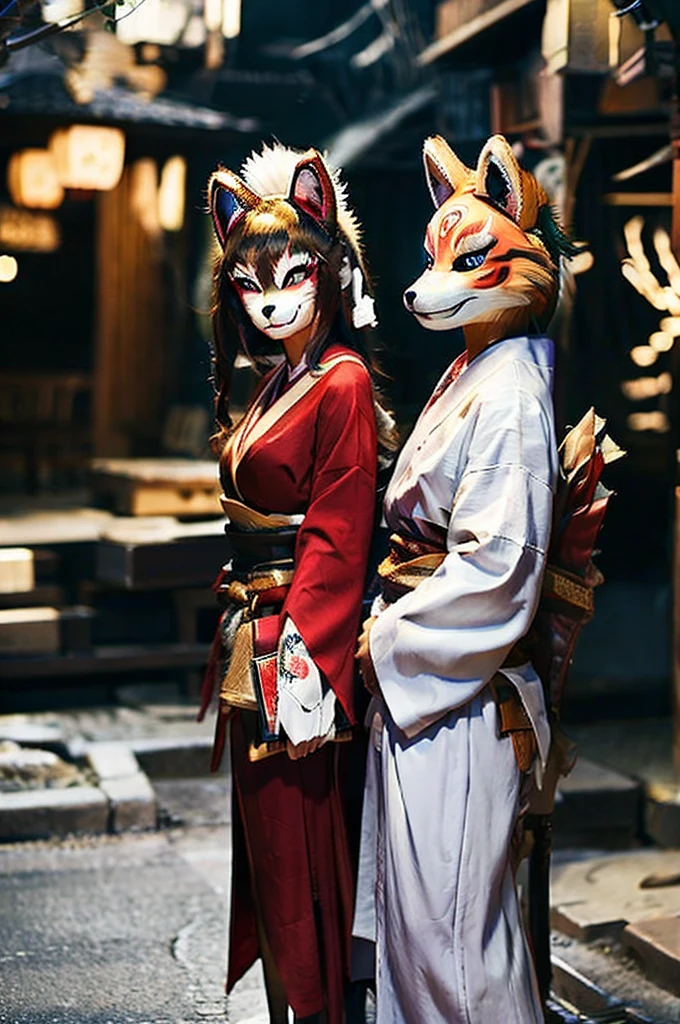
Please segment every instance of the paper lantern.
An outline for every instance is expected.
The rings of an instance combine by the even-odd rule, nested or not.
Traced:
[[[3,204],[0,208],[0,247],[18,251],[51,252],[58,248],[61,241],[59,225],[52,216],[44,213],[37,213]]]
[[[105,191],[115,188],[122,174],[125,154],[125,137],[123,132],[117,128],[97,126],[75,125],[68,128],[56,130],[51,137],[49,147],[54,157],[59,178],[64,187],[73,189]]]
[[[162,228],[167,231],[180,231],[184,221],[186,163],[183,157],[176,156],[169,159],[165,164],[162,170],[158,195],[158,212],[159,222]]]
[[[60,181],[53,156],[48,150],[34,149],[27,149],[14,154],[9,161],[7,175],[8,189],[14,205],[42,209],[53,209],[59,206],[63,200],[64,190]]]
[[[122,42],[128,45],[134,45],[138,43],[156,43],[160,45],[174,45],[182,35],[187,23],[187,4],[182,0],[144,0],[131,8],[127,5],[116,6],[116,36]]]
[[[234,39],[239,36],[241,28],[241,0],[223,0],[223,7],[222,30],[223,36],[228,39]]]
[[[42,0],[41,4],[42,18],[45,23],[56,24],[80,14],[84,8],[83,0]]]
[[[9,255],[0,255],[0,282],[5,283],[10,283],[15,279],[18,273],[18,263],[16,259]]]

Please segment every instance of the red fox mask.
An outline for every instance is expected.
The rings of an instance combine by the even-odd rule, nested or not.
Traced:
[[[497,135],[487,140],[474,171],[466,166],[439,135],[426,139],[423,153],[426,179],[436,209],[425,234],[426,269],[404,294],[404,303],[424,327],[438,331],[480,323],[493,324],[494,334],[500,338],[517,329],[526,329],[532,321],[542,326],[550,319],[558,296],[560,254],[572,255],[577,251],[555,223],[546,193],[532,175],[520,167],[506,139]]]

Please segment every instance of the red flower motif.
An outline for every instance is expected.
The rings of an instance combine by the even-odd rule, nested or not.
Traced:
[[[299,655],[291,655],[289,662],[289,670],[293,676],[299,679],[305,679],[309,673],[309,666],[305,658]]]

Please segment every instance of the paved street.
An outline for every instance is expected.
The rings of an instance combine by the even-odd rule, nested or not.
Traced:
[[[266,1021],[259,968],[253,970],[229,1001],[228,1016],[223,991],[227,920],[228,826],[196,827],[150,834],[80,840],[58,844],[36,843],[0,846],[0,1024],[195,1024],[206,1021],[258,1024]]]
[[[228,1021],[232,1024],[268,1024],[259,964],[243,980],[227,1002],[223,990],[225,966],[230,837],[228,776],[155,782],[165,827],[161,832],[0,845],[0,1024],[193,1024]],[[553,953],[609,993],[640,1010],[654,1024],[680,1024],[680,1000],[652,985],[630,960],[604,942],[587,945],[554,932]]]

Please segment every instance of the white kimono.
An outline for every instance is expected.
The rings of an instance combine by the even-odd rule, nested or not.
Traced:
[[[533,725],[539,747],[539,771],[547,756],[550,737],[541,685],[531,665],[501,670],[509,650],[529,630],[538,601],[549,538],[557,463],[552,404],[553,349],[548,338],[507,339],[485,350],[424,410],[400,456],[384,504],[389,529],[446,546],[448,556],[433,575],[390,606],[378,601],[378,616],[370,636],[371,654],[385,702],[375,700],[369,713],[372,721],[354,935],[377,942],[377,1024],[535,1024],[543,1019],[520,916],[508,849],[519,811],[520,778],[510,738],[499,738],[496,708],[488,684],[499,669],[516,685]]]

